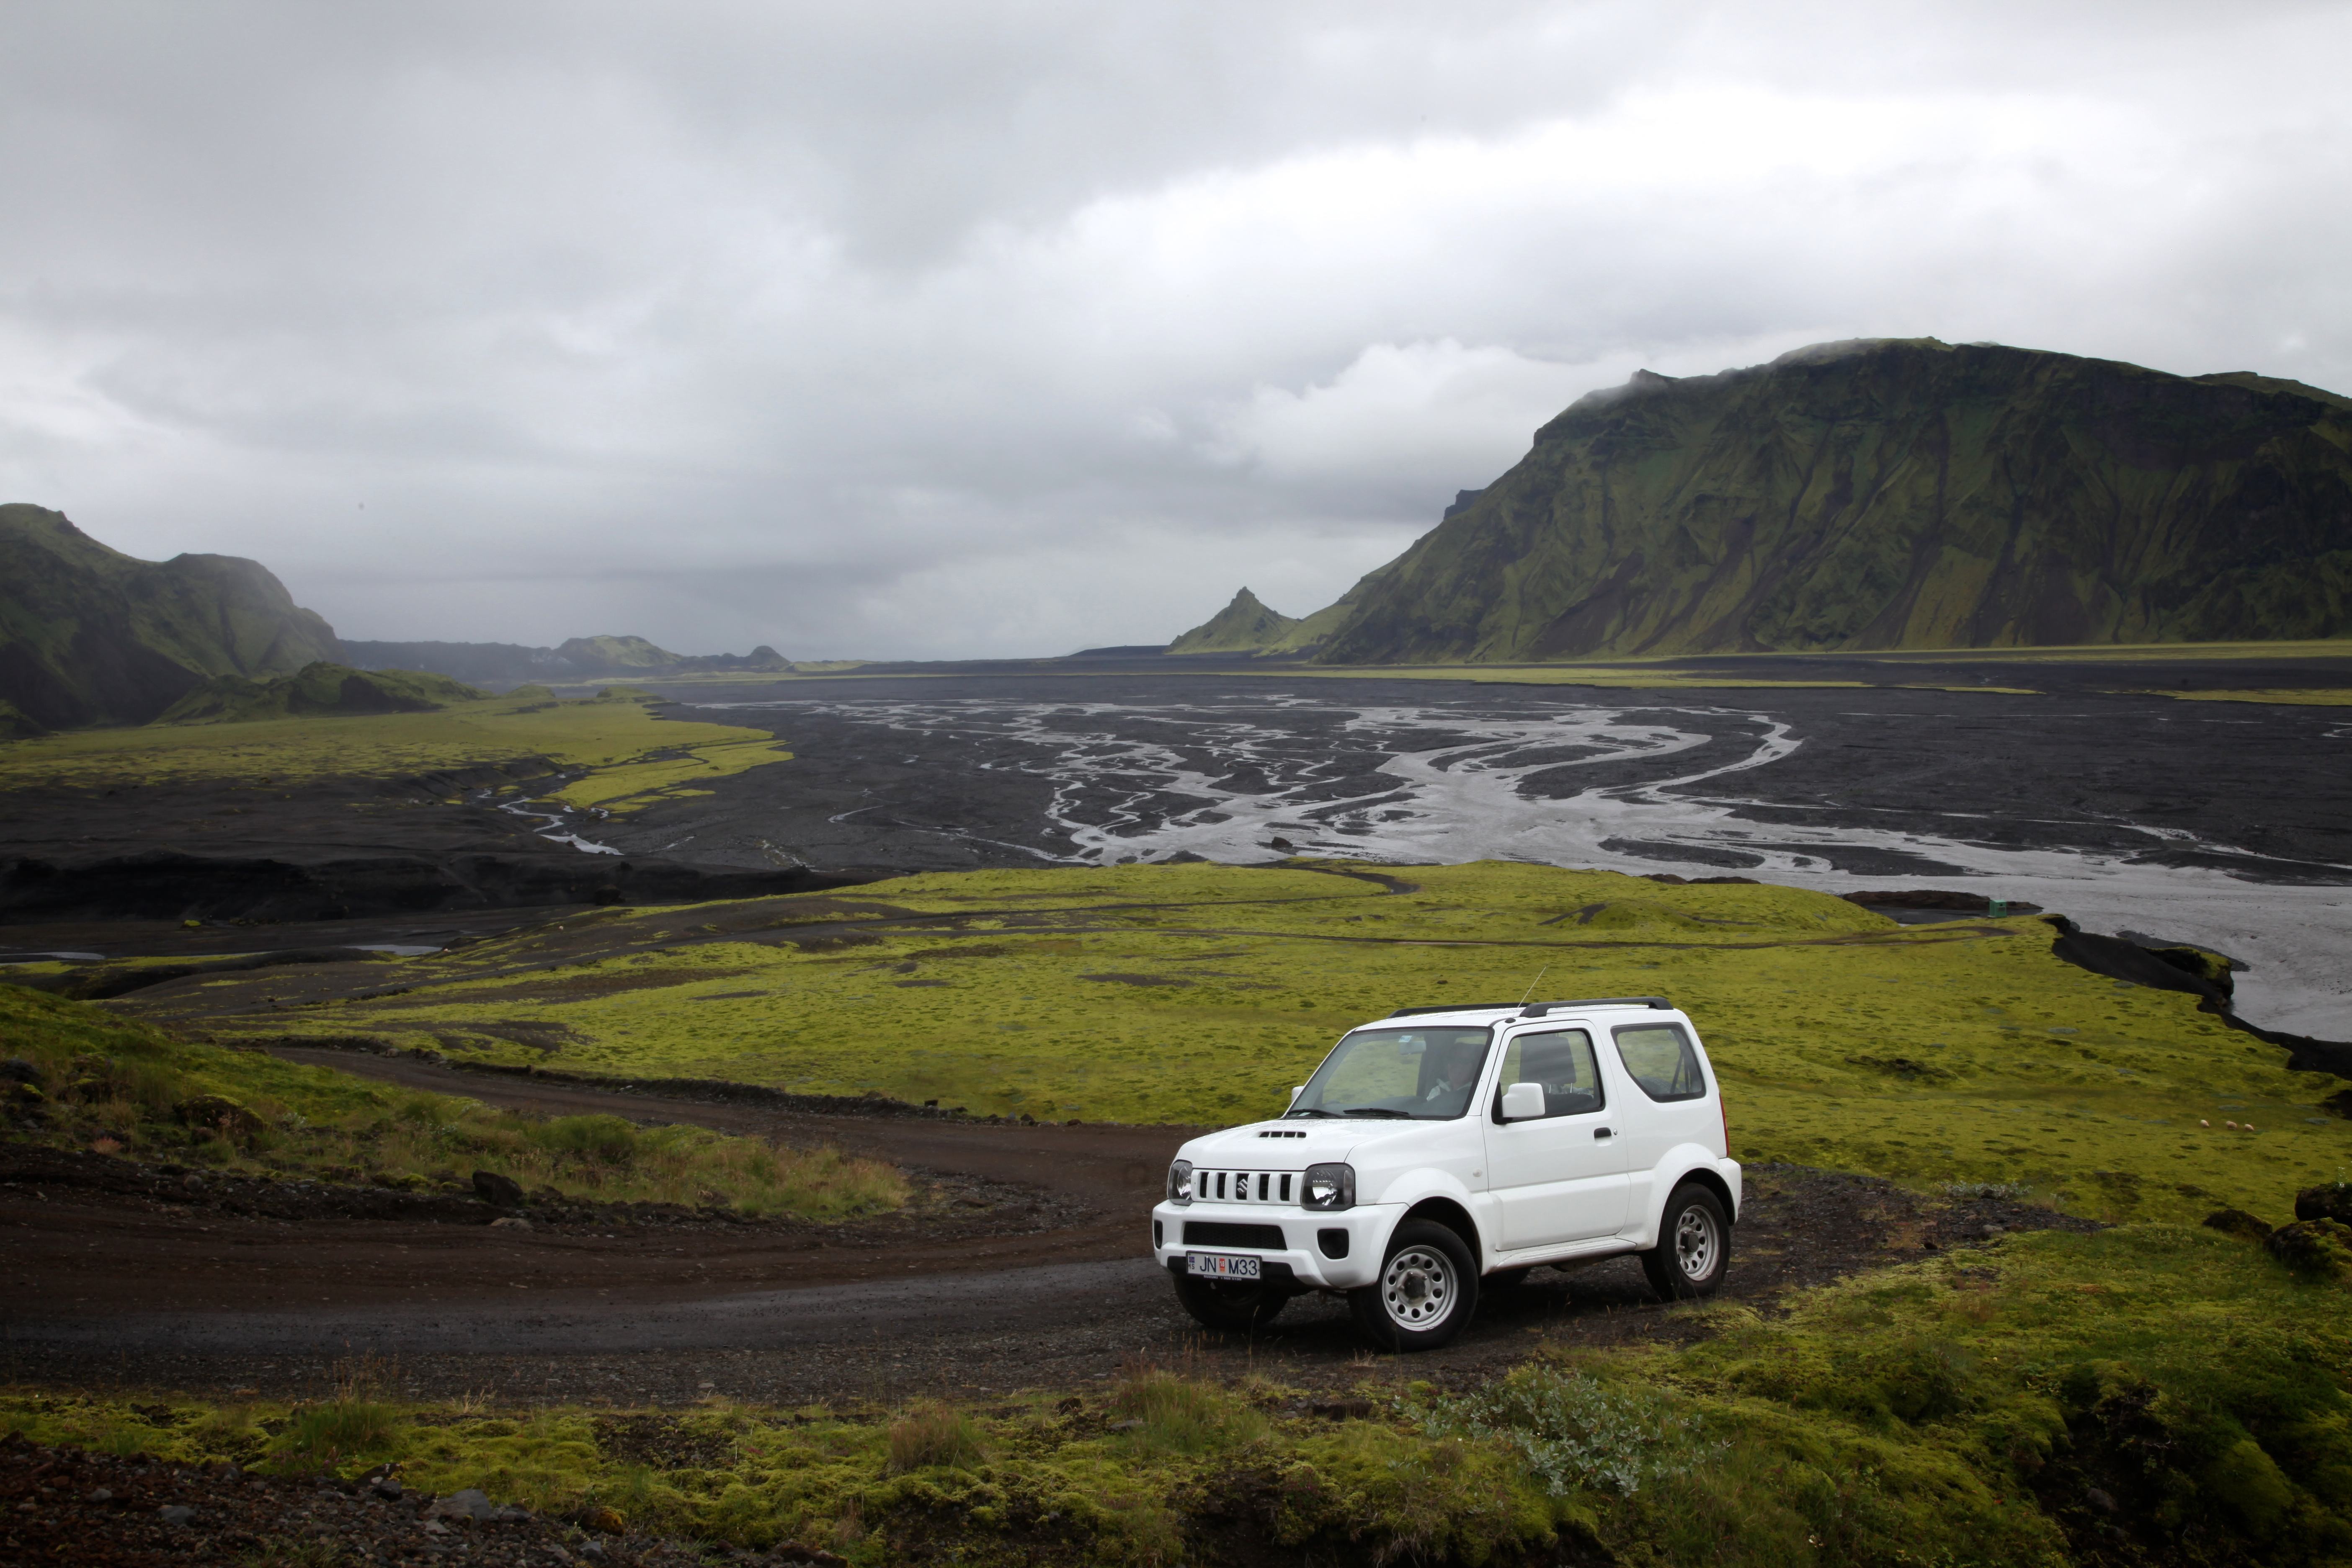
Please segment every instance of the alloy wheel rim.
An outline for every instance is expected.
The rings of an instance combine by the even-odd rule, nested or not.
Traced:
[[[1391,1320],[1402,1327],[1421,1331],[1444,1319],[1451,1310],[1456,1294],[1454,1270],[1443,1255],[1431,1248],[1411,1246],[1391,1258],[1383,1274],[1381,1289],[1381,1300]]]
[[[1683,1275],[1693,1281],[1706,1279],[1714,1268],[1717,1250],[1714,1224],[1703,1209],[1695,1205],[1682,1212],[1677,1223],[1675,1240],[1676,1258]]]

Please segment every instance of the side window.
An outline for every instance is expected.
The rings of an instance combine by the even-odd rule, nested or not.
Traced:
[[[1534,1082],[1543,1087],[1546,1118],[1595,1111],[1602,1108],[1603,1100],[1591,1037],[1581,1028],[1518,1035],[1507,1045],[1493,1109],[1495,1118],[1500,1121],[1502,1090],[1517,1082]]]
[[[1630,1075],[1650,1099],[1659,1101],[1686,1100],[1704,1097],[1707,1088],[1696,1054],[1681,1026],[1674,1024],[1628,1026],[1613,1031],[1620,1058]]]

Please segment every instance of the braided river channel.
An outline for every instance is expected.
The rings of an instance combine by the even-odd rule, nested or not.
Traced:
[[[1406,864],[1497,858],[1686,877],[1735,875],[1832,892],[1937,887],[2042,906],[2098,931],[2196,943],[2238,961],[2238,1009],[2258,1024],[2326,1038],[2352,1039],[2352,710],[2179,700],[2148,692],[2030,695],[1888,688],[1723,689],[1668,693],[1274,674],[1052,676],[818,682],[694,704],[693,715],[770,726],[793,747],[794,762],[738,776],[636,825],[602,825],[593,836],[615,848],[724,864],[932,868],[1167,860],[1266,861],[1290,853]]]

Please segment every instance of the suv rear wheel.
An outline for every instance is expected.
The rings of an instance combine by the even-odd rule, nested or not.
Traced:
[[[1381,1347],[1396,1352],[1437,1349],[1454,1338],[1475,1312],[1479,1294],[1479,1279],[1471,1251],[1453,1229],[1430,1221],[1409,1221],[1398,1226],[1389,1241],[1380,1276],[1373,1284],[1349,1291],[1350,1305],[1360,1331]]]
[[[1220,1331],[1248,1333],[1271,1322],[1290,1300],[1290,1292],[1265,1282],[1216,1280],[1188,1275],[1176,1276],[1176,1291],[1181,1305],[1202,1327]]]
[[[1656,1294],[1664,1300],[1698,1299],[1713,1295],[1718,1288],[1728,1259],[1730,1227],[1720,1202],[1709,1189],[1695,1184],[1675,1188],[1663,1212],[1658,1247],[1639,1255],[1649,1281]]]

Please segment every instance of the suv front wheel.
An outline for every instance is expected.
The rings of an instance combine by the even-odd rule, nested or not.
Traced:
[[[1409,1221],[1398,1226],[1390,1239],[1379,1278],[1373,1284],[1349,1291],[1350,1305],[1360,1331],[1381,1347],[1397,1352],[1440,1348],[1455,1337],[1475,1311],[1480,1279],[1471,1252],[1454,1230],[1430,1221]]]
[[[1728,1258],[1730,1228],[1720,1201],[1706,1187],[1694,1184],[1676,1187],[1663,1211],[1658,1247],[1639,1255],[1650,1284],[1660,1299],[1669,1301],[1709,1297],[1717,1290]]]

